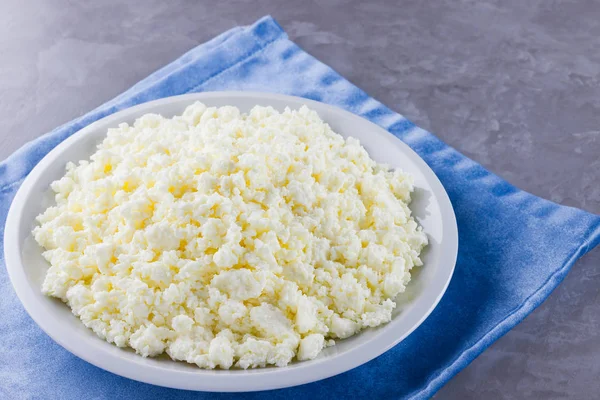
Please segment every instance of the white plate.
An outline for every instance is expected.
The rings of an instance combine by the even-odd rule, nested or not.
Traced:
[[[322,103],[295,97],[264,93],[238,92],[210,92],[166,98],[132,107],[102,119],[79,131],[56,147],[35,167],[22,184],[10,208],[5,231],[5,257],[9,275],[18,297],[35,322],[59,344],[77,356],[99,367],[125,377],[161,386],[202,391],[255,391],[293,386],[323,379],[356,367],[378,356],[402,340],[421,324],[439,302],[452,276],[457,255],[458,237],[455,217],[447,194],[436,176],[423,160],[405,144],[377,125],[343,110]],[[374,329],[368,329],[325,350],[313,361],[295,362],[284,368],[273,367],[253,370],[203,370],[186,363],[172,361],[165,356],[157,358],[142,358],[131,350],[121,349],[100,339],[74,316],[66,305],[41,293],[41,285],[49,264],[41,257],[41,250],[30,236],[35,223],[35,217],[50,204],[48,192],[49,184],[62,176],[66,162],[90,158],[96,146],[105,136],[108,128],[123,122],[132,123],[137,117],[150,112],[169,117],[182,112],[186,106],[197,100],[211,106],[233,105],[246,112],[255,105],[269,105],[282,111],[286,106],[296,109],[305,104],[316,111],[339,135],[357,137],[375,161],[402,168],[414,176],[416,189],[411,206],[414,214],[428,236],[430,244],[424,253],[424,266],[415,270],[407,291],[396,299],[399,304],[390,323]]]

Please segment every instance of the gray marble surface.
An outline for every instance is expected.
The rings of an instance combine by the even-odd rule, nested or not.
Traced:
[[[22,144],[99,105],[194,46],[235,25],[250,23],[264,14],[272,14],[300,46],[334,68],[376,98],[519,187],[557,202],[600,214],[600,3],[595,0],[460,0],[367,2],[360,0],[317,0],[290,3],[271,0],[213,2],[149,0],[72,1],[66,0],[3,0],[0,4],[0,158],[5,158]],[[600,250],[595,249],[575,265],[564,282],[541,307],[487,350],[440,391],[436,399],[595,399],[600,391]]]

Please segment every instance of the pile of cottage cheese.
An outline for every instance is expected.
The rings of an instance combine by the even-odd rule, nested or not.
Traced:
[[[194,363],[203,368],[284,366],[294,359],[314,359],[322,349],[365,328],[390,322],[395,296],[405,290],[412,267],[422,265],[419,256],[428,239],[412,217],[408,205],[414,184],[410,176],[375,163],[355,139],[340,137],[309,108],[279,112],[269,107],[255,107],[246,115],[234,107],[213,108],[196,102],[171,120],[152,113],[111,130],[88,161],[67,164],[65,177],[51,184],[57,203],[40,215],[33,233],[50,265],[42,287],[45,294],[62,299],[82,321],[100,337],[121,347],[128,346],[144,357],[166,353],[173,359]]]

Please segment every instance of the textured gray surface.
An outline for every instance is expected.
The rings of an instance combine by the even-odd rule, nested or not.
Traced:
[[[270,12],[297,43],[375,97],[519,187],[557,202],[600,214],[600,5],[596,0],[566,1],[477,0],[416,2],[312,1],[303,2],[255,1],[197,2],[153,0],[79,2],[64,0],[2,0],[0,7],[0,160],[6,157],[22,144],[83,113],[109,99],[190,48],[235,25],[249,23]],[[436,395],[437,399],[526,399],[555,398],[590,399],[600,393],[600,249],[596,249],[577,263],[564,282],[539,309],[480,356]]]

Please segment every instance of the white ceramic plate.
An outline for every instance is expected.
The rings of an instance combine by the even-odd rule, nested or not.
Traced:
[[[343,110],[322,103],[295,97],[264,93],[238,92],[211,92],[171,97],[139,105],[114,114],[98,121],[79,131],[52,150],[31,172],[20,187],[10,209],[5,230],[5,257],[10,278],[17,294],[27,311],[38,325],[59,344],[77,356],[99,367],[125,377],[161,386],[202,391],[255,391],[293,386],[326,378],[356,367],[378,356],[402,340],[421,324],[439,302],[453,274],[457,253],[458,239],[456,221],[450,201],[443,187],[435,175],[422,159],[405,144],[377,125]],[[131,123],[138,117],[150,112],[169,117],[182,112],[186,106],[197,100],[211,106],[234,105],[246,113],[255,105],[269,105],[282,111],[286,106],[296,109],[305,104],[316,111],[339,135],[357,137],[375,161],[402,168],[414,176],[416,189],[411,206],[413,213],[428,235],[430,243],[423,255],[424,266],[413,270],[414,274],[407,291],[396,299],[398,303],[391,322],[378,328],[366,330],[323,351],[317,359],[304,362],[295,362],[284,368],[273,367],[251,370],[203,370],[186,363],[172,361],[165,356],[157,358],[142,358],[129,349],[121,349],[100,339],[74,316],[66,305],[41,293],[41,285],[49,264],[41,257],[41,250],[31,237],[31,231],[35,225],[35,217],[52,203],[52,198],[49,194],[49,184],[62,176],[66,162],[90,158],[96,146],[105,136],[108,128],[123,122]]]

